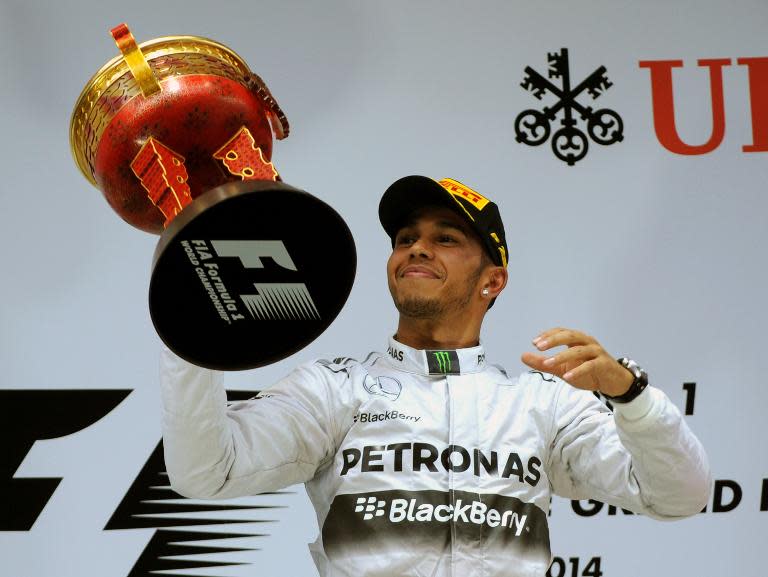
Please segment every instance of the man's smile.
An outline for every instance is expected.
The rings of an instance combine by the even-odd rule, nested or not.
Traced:
[[[428,267],[421,265],[408,265],[401,270],[399,276],[401,278],[420,278],[439,279],[440,275]]]

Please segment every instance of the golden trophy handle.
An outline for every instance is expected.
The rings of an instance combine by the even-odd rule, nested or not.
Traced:
[[[123,57],[139,87],[144,97],[148,97],[160,91],[161,87],[142,52],[129,29],[125,23],[122,23],[113,28],[110,32],[123,56]]]

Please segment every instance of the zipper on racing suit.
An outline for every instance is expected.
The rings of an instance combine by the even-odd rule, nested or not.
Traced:
[[[446,394],[448,402],[448,447],[453,446],[455,439],[455,431],[453,397],[451,390],[450,376],[446,375],[445,379],[446,385]],[[451,576],[460,574],[456,569],[455,564],[457,557],[455,554],[455,545],[457,541],[457,532],[455,516],[452,516],[449,523],[450,529],[450,558]],[[447,467],[448,473],[448,496],[449,504],[455,504],[454,474],[452,466]]]

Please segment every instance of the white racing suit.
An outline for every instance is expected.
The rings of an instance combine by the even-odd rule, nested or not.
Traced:
[[[252,400],[228,404],[219,373],[197,368],[166,352],[162,364],[163,427],[166,465],[174,490],[192,498],[224,498],[261,493],[303,482],[316,511],[321,534],[310,548],[321,576],[544,576],[551,559],[547,518],[552,493],[571,499],[595,499],[662,520],[694,515],[705,506],[711,485],[707,456],[675,408],[661,390],[649,386],[637,399],[611,411],[590,392],[578,390],[552,376],[533,371],[510,379],[502,369],[486,363],[482,347],[445,351],[415,350],[390,339],[388,353],[372,353],[362,362],[346,358],[304,364]]]

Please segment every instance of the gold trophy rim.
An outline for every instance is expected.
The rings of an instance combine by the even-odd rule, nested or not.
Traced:
[[[71,116],[69,133],[70,139],[70,149],[76,164],[83,175],[94,187],[99,188],[86,159],[85,148],[82,137],[78,132],[78,125],[83,122],[99,99],[104,89],[130,70],[122,54],[118,54],[101,67],[88,81],[78,97]],[[237,69],[244,77],[253,74],[243,58],[230,48],[220,43],[205,37],[192,35],[178,35],[161,37],[142,42],[138,46],[148,62],[156,58],[171,54],[188,53],[203,53],[220,58],[222,52],[231,58]],[[90,105],[86,104],[90,98]]]

